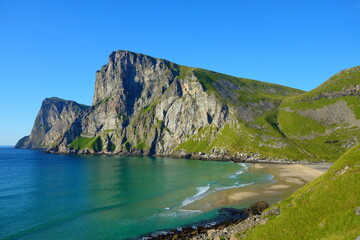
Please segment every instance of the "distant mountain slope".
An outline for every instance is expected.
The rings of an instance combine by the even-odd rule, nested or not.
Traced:
[[[310,158],[316,160],[321,160],[334,161],[345,151],[358,143],[360,139],[360,66],[347,69],[336,74],[317,88],[313,90],[294,97],[288,98],[280,104],[278,117],[279,127],[286,137],[290,139],[297,144],[300,148],[305,150]]]
[[[281,212],[280,216],[271,216],[271,219],[264,225],[258,226],[246,233],[247,237],[244,239],[266,239],[270,240],[287,239],[301,240],[306,239],[346,239],[353,240],[360,235],[360,190],[360,150],[360,145],[357,145],[347,152],[322,176],[304,186],[285,200],[274,206],[280,206]]]

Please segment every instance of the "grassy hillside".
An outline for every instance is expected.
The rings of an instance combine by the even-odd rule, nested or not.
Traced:
[[[360,67],[355,67],[340,72],[332,77],[317,88],[313,90],[297,96],[287,98],[281,104],[279,108],[278,120],[280,129],[286,137],[293,141],[297,146],[306,151],[308,156],[315,161],[320,160],[333,161],[340,157],[344,152],[359,142],[360,136]]]
[[[360,144],[344,154],[325,174],[306,185],[286,199],[275,205],[281,207],[281,215],[277,216],[272,216],[266,224],[258,226],[248,232],[246,239],[277,239],[297,239],[301,240],[308,239],[349,239],[353,240],[360,235],[360,216],[355,214],[355,208],[360,207]]]
[[[244,78],[239,78],[215,72],[202,69],[180,66],[180,77],[185,78],[190,74],[194,74],[205,90],[210,94],[214,94],[219,100],[233,109],[233,121],[231,121],[220,129],[210,125],[199,130],[198,133],[192,136],[186,141],[179,145],[176,149],[190,153],[214,153],[216,154],[227,153],[235,155],[240,152],[246,155],[255,154],[262,157],[272,158],[297,159],[301,160],[308,159],[306,152],[302,150],[294,143],[285,137],[278,128],[277,115],[277,108],[280,103],[285,97],[300,95],[303,91],[283,86]]]

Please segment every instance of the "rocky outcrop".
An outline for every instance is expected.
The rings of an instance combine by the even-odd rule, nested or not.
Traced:
[[[257,202],[251,205],[247,210],[249,213],[249,215],[261,215],[264,210],[268,208],[269,208],[270,205],[266,202],[264,201],[260,201],[258,202]]]
[[[77,103],[73,101],[68,101],[53,97],[54,98],[46,98],[42,103],[41,108],[37,116],[32,130],[30,136],[22,138],[17,144],[15,148],[22,148],[45,149],[56,145],[61,139],[66,131],[69,127],[78,117],[82,116],[85,110],[90,107],[83,105]]]
[[[261,201],[253,204],[246,210],[231,208],[223,208],[219,209],[219,214],[213,218],[199,223],[195,223],[189,226],[180,227],[176,229],[164,230],[141,236],[133,239],[166,240],[174,239],[209,240],[217,240],[221,239],[236,240],[238,235],[241,238],[246,237],[245,232],[258,225],[264,225],[269,219],[269,215],[276,215],[274,214],[268,214],[264,216],[260,215],[265,209],[269,207],[269,204],[263,201]]]
[[[173,149],[200,129],[211,124],[219,128],[223,125],[228,114],[227,106],[218,101],[215,96],[207,94],[194,75],[190,73],[184,77],[180,77],[181,72],[180,67],[167,61],[125,51],[118,51],[111,54],[109,58],[109,63],[96,73],[95,94],[91,110],[84,114],[81,120],[73,124],[60,143],[53,150],[63,152],[93,153],[93,149],[85,148],[72,149],[67,146],[78,137],[90,139],[100,137],[104,144],[104,148],[101,152],[109,154],[125,153],[142,154],[170,154]],[[75,129],[81,129],[79,136],[72,134]]]

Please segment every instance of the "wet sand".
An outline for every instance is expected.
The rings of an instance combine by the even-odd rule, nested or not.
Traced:
[[[233,206],[241,208],[245,208],[257,201],[265,201],[271,204],[273,204],[289,196],[303,185],[323,174],[331,165],[323,165],[319,168],[318,165],[283,164],[248,164],[248,171],[254,172],[259,171],[264,171],[273,176],[273,181],[262,184],[254,184],[238,188],[224,190],[215,192],[207,196],[184,207],[184,209],[191,210],[195,210],[208,211],[220,207]]]

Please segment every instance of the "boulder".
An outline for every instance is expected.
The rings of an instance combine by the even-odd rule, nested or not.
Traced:
[[[261,215],[262,212],[269,207],[269,204],[267,202],[263,201],[258,201],[260,202],[257,202],[251,205],[247,210],[247,211],[249,214],[250,215]]]
[[[262,213],[262,218],[266,218],[264,217],[274,215],[279,215],[281,214],[281,210],[279,206],[274,206],[276,207],[273,207],[267,211],[266,211]]]

